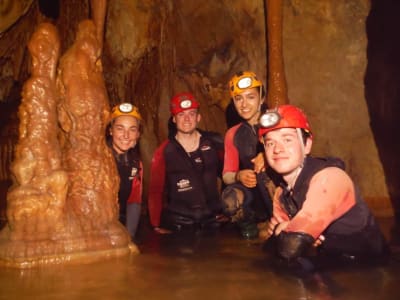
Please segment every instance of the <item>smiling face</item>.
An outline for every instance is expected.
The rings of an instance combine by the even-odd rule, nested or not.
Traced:
[[[190,109],[177,113],[177,114],[173,116],[173,122],[176,123],[177,130],[182,133],[189,134],[193,133],[196,129],[197,126],[200,121],[201,117],[197,109]]]
[[[114,120],[110,129],[110,133],[112,137],[112,145],[115,151],[120,154],[127,151],[131,148],[135,147],[140,136],[139,122],[136,118],[127,115],[123,115],[118,117]]]
[[[233,99],[234,105],[239,115],[251,125],[257,124],[260,113],[260,109],[262,102],[260,95],[260,89],[256,87],[257,88],[251,88],[245,90],[239,94],[235,95]]]
[[[282,175],[286,182],[290,182],[293,177],[297,175],[296,173],[299,167],[301,167],[304,161],[305,156],[311,152],[312,140],[308,137],[304,146],[303,142],[295,128],[281,128],[268,132],[264,137],[265,154],[269,166]]]

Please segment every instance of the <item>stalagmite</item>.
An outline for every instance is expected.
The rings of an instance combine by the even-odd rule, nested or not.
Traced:
[[[105,257],[119,256],[138,251],[124,227],[117,220],[119,179],[113,159],[105,141],[104,135],[109,113],[109,104],[103,77],[100,57],[102,44],[99,40],[102,30],[98,30],[93,20],[84,20],[79,25],[75,42],[62,57],[58,66],[60,43],[56,28],[50,23],[40,24],[31,39],[28,46],[32,59],[31,78],[24,84],[19,114],[20,121],[19,138],[12,167],[14,182],[7,195],[7,225],[0,234],[0,264],[8,266],[23,268],[55,263],[96,261]]]

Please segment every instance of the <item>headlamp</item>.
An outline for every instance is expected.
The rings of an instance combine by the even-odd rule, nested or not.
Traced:
[[[180,103],[180,107],[183,109],[187,109],[191,107],[192,105],[192,101],[188,99],[184,100],[183,99]]]
[[[276,109],[272,111],[267,111],[263,114],[261,115],[260,119],[259,123],[260,122],[261,127],[265,128],[269,128],[274,126],[280,122],[281,117]]]
[[[237,86],[241,89],[245,89],[250,87],[251,85],[252,87],[252,78],[250,77],[245,77],[241,78],[237,83]]]
[[[129,113],[133,111],[133,105],[129,103],[123,103],[119,105],[118,109],[123,113]]]
[[[112,120],[122,115],[126,115],[131,116],[141,121],[142,119],[137,107],[132,104],[128,102],[124,102],[126,103],[122,103],[113,107],[111,113],[111,120]]]

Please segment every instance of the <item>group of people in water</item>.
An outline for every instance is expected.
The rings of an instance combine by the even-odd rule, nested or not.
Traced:
[[[268,108],[265,101],[266,91],[263,84],[252,71],[236,73],[229,82],[229,90],[233,105],[241,121],[227,130],[224,138],[219,134],[197,128],[201,119],[200,104],[190,92],[180,93],[170,99],[170,114],[168,137],[155,151],[153,155],[148,193],[148,208],[150,224],[156,233],[163,234],[202,230],[216,230],[226,223],[235,223],[243,237],[264,239],[268,243],[273,242],[277,255],[288,260],[319,254],[352,258],[363,257],[378,257],[387,254],[387,245],[379,227],[354,183],[345,170],[343,160],[331,157],[319,158],[310,155],[313,141],[313,134],[307,117],[301,109],[292,105],[280,105]],[[120,177],[119,203],[120,207],[119,219],[127,228],[131,236],[135,236],[141,213],[143,168],[137,144],[142,131],[142,118],[137,108],[130,103],[122,103],[112,109],[107,141],[114,155]]]

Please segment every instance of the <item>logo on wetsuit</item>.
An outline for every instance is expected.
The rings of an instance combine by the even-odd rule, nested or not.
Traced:
[[[191,185],[190,181],[187,179],[181,179],[178,183],[177,181],[178,191],[178,192],[182,192],[187,191],[193,189],[193,187]]]
[[[203,151],[207,151],[211,149],[212,148],[208,145],[205,145],[201,146],[200,150]]]
[[[138,168],[134,167],[131,169],[131,173],[129,177],[129,180],[132,180],[138,173]]]

